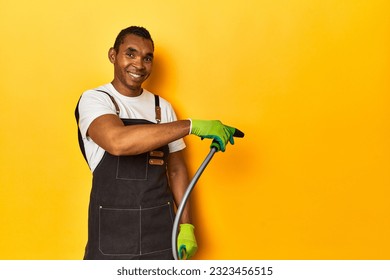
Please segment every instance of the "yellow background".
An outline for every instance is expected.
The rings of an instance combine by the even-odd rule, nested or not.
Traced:
[[[1,128],[0,149],[0,259],[82,259],[87,235],[87,211],[91,181],[91,175],[78,149],[73,110],[82,91],[112,81],[113,69],[107,58],[107,53],[120,29],[134,24],[149,28],[156,45],[155,69],[146,87],[170,100],[181,118],[219,119],[244,131],[246,136],[216,155],[201,178],[193,194],[193,211],[199,247],[196,259],[390,259],[390,171],[389,95],[390,91],[390,2],[386,0],[314,0],[172,1],[85,0],[53,1],[46,0],[22,1],[0,0],[0,88],[1,92],[0,109]],[[188,147],[188,163],[192,175],[209,151],[209,142],[190,135],[186,140]]]

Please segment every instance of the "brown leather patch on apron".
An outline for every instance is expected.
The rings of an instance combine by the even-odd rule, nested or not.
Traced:
[[[162,159],[149,159],[149,164],[152,165],[162,165],[164,164],[164,160]]]
[[[155,157],[162,157],[164,156],[164,152],[162,151],[151,151],[150,154],[150,156]]]

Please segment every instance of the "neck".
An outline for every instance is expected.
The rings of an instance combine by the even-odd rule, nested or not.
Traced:
[[[142,94],[143,90],[143,88],[141,87],[134,88],[126,87],[120,84],[115,83],[115,81],[112,81],[111,83],[116,90],[121,94],[128,97],[136,97]]]

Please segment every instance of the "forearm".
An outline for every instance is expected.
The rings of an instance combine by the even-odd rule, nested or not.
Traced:
[[[177,152],[170,155],[168,166],[168,174],[170,187],[173,194],[174,200],[177,207],[179,206],[183,199],[185,193],[187,189],[189,182],[189,178],[187,168],[185,164],[182,152]],[[180,223],[191,223],[190,210],[190,203],[188,200],[182,212],[181,220],[180,218]]]
[[[117,138],[116,145],[117,155],[131,155],[143,153],[160,147],[168,144],[189,134],[189,126],[186,121],[178,121],[176,122],[163,124],[141,125],[136,125],[126,126],[122,129],[119,130],[115,137]]]
[[[184,224],[187,223],[191,224],[192,222],[191,223],[190,205],[190,201],[188,200],[183,210],[180,220],[180,224]],[[174,196],[175,203],[178,207],[182,201],[183,197],[183,195],[176,192],[174,195]],[[185,189],[184,190],[185,192]],[[184,195],[184,192],[183,193]]]
[[[117,156],[124,155],[134,155],[146,152],[158,148],[183,137],[189,134],[190,128],[190,120],[184,120],[168,123],[160,124],[130,125],[126,126],[115,116],[111,115],[104,115],[93,121],[88,131],[89,136],[93,139],[95,143],[110,153]]]

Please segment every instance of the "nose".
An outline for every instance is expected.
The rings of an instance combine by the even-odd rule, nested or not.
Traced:
[[[141,57],[138,57],[134,58],[134,59],[132,63],[133,66],[138,69],[144,69],[144,67],[145,69],[143,59]]]

